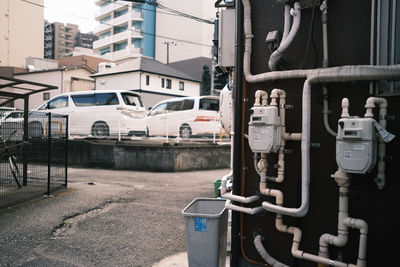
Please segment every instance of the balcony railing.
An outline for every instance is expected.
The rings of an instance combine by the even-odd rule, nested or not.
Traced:
[[[94,41],[93,44],[93,49],[97,49],[104,46],[109,45],[111,42],[112,44],[112,37],[110,36]]]

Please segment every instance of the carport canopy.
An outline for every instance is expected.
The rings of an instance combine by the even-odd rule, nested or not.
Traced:
[[[0,76],[0,106],[3,106],[17,99],[23,99],[28,100],[30,95],[33,94],[49,90],[53,90],[59,87],[55,86],[39,83],[11,78],[10,77]],[[25,103],[25,107],[27,107],[27,103]]]

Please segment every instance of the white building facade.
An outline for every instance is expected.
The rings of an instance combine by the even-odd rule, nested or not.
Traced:
[[[160,62],[145,57],[141,57],[109,68],[90,76],[95,79],[95,90],[132,90],[141,93],[141,97],[143,102],[147,108],[154,106],[159,101],[173,97],[190,96],[200,96],[200,85],[201,81],[197,81],[190,76],[174,69]]]
[[[214,6],[215,0],[153,0],[143,4],[117,0],[94,0],[99,9],[95,16],[100,25],[93,32],[100,38],[92,44],[95,53],[117,64],[131,58],[144,56],[153,58],[161,62],[166,63],[200,57],[210,58],[213,44],[214,25],[210,23],[215,20],[217,10]],[[203,22],[198,21],[176,13],[177,12],[203,19]],[[158,7],[154,4],[149,3],[158,3]]]
[[[100,38],[92,44],[94,52],[108,60],[115,62],[122,62],[131,58],[138,57],[142,55],[154,58],[155,20],[155,7],[148,4],[142,4],[116,0],[94,0],[96,4],[99,8],[95,16],[96,20],[99,22],[99,26],[94,30],[94,34]]]

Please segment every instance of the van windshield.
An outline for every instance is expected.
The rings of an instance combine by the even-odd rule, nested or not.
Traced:
[[[125,104],[128,105],[132,106],[143,107],[143,104],[141,100],[137,95],[126,93],[121,93],[122,98]]]
[[[219,111],[219,100],[217,99],[204,98],[200,99],[199,109],[202,110],[210,110]]]

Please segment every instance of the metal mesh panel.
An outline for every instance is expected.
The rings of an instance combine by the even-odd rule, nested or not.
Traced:
[[[68,136],[67,117],[65,116],[47,113],[35,112],[30,112],[28,121],[27,135],[24,139],[24,119],[16,114],[15,115],[1,120],[0,131],[0,208],[11,206],[21,202],[33,199],[67,186],[67,146]],[[23,113],[23,111],[14,111],[19,112]]]

